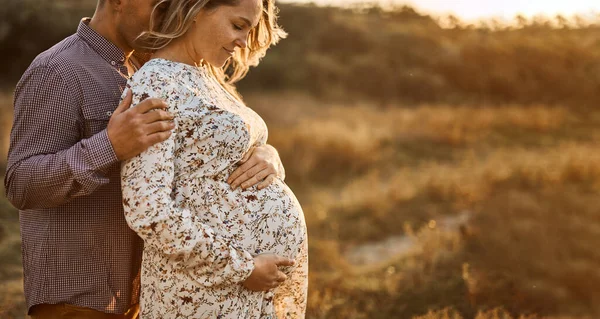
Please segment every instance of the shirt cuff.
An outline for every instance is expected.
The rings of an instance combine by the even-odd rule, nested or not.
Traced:
[[[232,281],[235,284],[240,284],[246,281],[253,271],[255,267],[254,263],[254,259],[251,254],[241,249],[237,251],[240,253],[239,259],[234,259],[235,264],[234,268],[236,273]]]
[[[118,159],[111,143],[108,137],[107,130],[105,129],[88,139],[86,144],[90,151],[90,160],[95,170],[104,171],[114,164],[119,163],[119,159]]]

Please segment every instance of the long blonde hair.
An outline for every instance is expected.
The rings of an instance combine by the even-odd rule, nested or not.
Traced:
[[[250,31],[247,48],[237,50],[224,66],[219,68],[210,65],[210,70],[217,79],[230,93],[241,99],[241,97],[235,88],[234,84],[245,77],[251,66],[257,66],[266,53],[269,47],[278,43],[280,39],[284,38],[288,35],[277,23],[277,15],[278,11],[273,0],[262,0],[263,10],[257,26]],[[137,40],[142,47],[154,51],[165,47],[175,39],[184,35],[189,29],[196,15],[203,9],[213,9],[222,5],[233,6],[238,5],[240,0],[160,0],[154,7],[149,31],[142,33]]]

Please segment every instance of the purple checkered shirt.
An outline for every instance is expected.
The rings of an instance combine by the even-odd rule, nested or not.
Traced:
[[[38,56],[24,74],[16,87],[14,105],[14,124],[11,134],[8,165],[5,183],[8,198],[20,211],[25,296],[28,308],[38,304],[66,303],[112,313],[123,313],[139,300],[139,274],[143,241],[128,227],[124,217],[119,179],[120,164],[109,141],[106,129],[110,116],[118,105],[122,90],[126,84],[127,69],[124,65],[125,57],[123,51],[86,25],[90,20],[82,20],[75,35],[70,36]]]

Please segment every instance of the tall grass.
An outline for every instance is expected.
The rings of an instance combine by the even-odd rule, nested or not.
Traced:
[[[8,94],[9,93],[0,92],[0,169],[4,170],[4,165],[6,162],[8,152],[10,131],[12,124],[12,95]]]
[[[600,152],[597,148],[599,112],[573,112],[566,108],[541,105],[525,108],[514,105],[493,108],[435,105],[414,105],[410,107],[382,109],[361,101],[349,103],[325,103],[305,95],[281,94],[277,95],[248,95],[245,100],[266,119],[270,130],[270,142],[277,147],[285,164],[289,183],[303,204],[309,228],[311,268],[308,318],[520,318],[537,318],[575,318],[600,315],[598,291],[600,256],[595,248],[600,235],[600,221],[596,195],[600,186]],[[23,311],[18,230],[15,211],[5,203],[1,208],[3,236],[0,249],[2,290],[0,296],[3,315],[18,317]],[[405,254],[388,256],[375,264],[354,265],[345,257],[348,250],[366,243],[375,243],[394,236],[411,237],[415,246]],[[436,227],[436,220],[466,212],[471,218],[456,231]],[[8,113],[10,103],[6,94],[3,115]],[[4,139],[8,128],[3,127]]]
[[[246,101],[264,117],[270,129],[269,140],[279,151],[287,170],[287,180],[303,205],[309,226],[311,267],[308,318],[573,318],[600,317],[599,270],[600,257],[596,248],[600,235],[597,194],[600,187],[599,112],[593,107],[597,102],[598,71],[597,24],[575,28],[568,23],[558,27],[523,20],[520,27],[474,27],[455,22],[451,28],[442,28],[436,19],[404,7],[387,13],[377,8],[358,10],[282,5],[281,21],[290,34],[241,85]],[[0,66],[11,86],[35,55],[74,30],[80,15],[90,15],[95,1],[47,3],[9,0],[0,13],[0,32],[0,56],[15,63]],[[16,211],[0,197],[0,318],[21,317],[24,311],[21,282],[18,224]],[[348,252],[365,244],[376,244],[398,236],[411,239],[415,246],[400,255],[383,256],[377,263],[356,266],[347,257]],[[10,95],[0,95],[0,168],[4,169],[11,116]],[[469,220],[453,231],[435,226],[446,217],[469,215]],[[53,32],[39,42],[36,34],[47,29]]]
[[[279,149],[288,170],[289,181],[303,202],[311,236],[311,284],[310,316],[314,318],[408,318],[447,307],[466,318],[518,318],[520,314],[538,314],[542,316],[595,316],[600,314],[598,294],[593,287],[600,285],[597,266],[600,262],[594,248],[600,236],[600,222],[595,197],[600,185],[600,153],[596,147],[599,137],[594,128],[598,123],[598,112],[578,113],[565,108],[540,105],[528,108],[511,105],[493,108],[418,105],[407,108],[380,109],[363,103],[324,104],[306,97],[250,96],[246,100],[266,118],[270,128],[270,141]],[[349,263],[344,254],[353,247],[401,234],[414,237],[417,244],[411,254],[388,258],[384,263],[358,267]],[[472,216],[456,233],[436,228],[435,220],[465,212]],[[505,309],[506,314],[490,312],[495,307]],[[443,318],[443,311],[428,315]]]

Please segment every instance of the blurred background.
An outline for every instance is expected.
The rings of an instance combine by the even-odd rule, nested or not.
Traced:
[[[261,113],[270,128],[270,142],[278,149],[286,167],[287,181],[304,207],[310,238],[310,286],[307,318],[600,318],[600,129],[600,23],[600,4],[582,0],[560,1],[425,0],[372,2],[321,0],[316,4],[280,2],[280,22],[290,34],[238,85],[248,105]],[[93,15],[95,0],[1,0],[0,15],[0,166],[4,177],[12,110],[12,93],[17,80],[35,56],[74,31],[81,17]],[[0,199],[0,318],[22,318],[24,314],[18,213],[5,199],[3,187]]]

